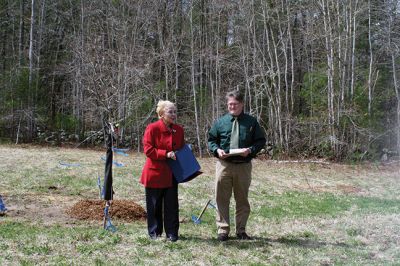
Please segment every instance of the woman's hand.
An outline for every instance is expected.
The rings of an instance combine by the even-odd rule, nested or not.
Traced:
[[[176,160],[176,156],[174,151],[171,151],[167,153],[167,158],[169,158],[173,160]]]

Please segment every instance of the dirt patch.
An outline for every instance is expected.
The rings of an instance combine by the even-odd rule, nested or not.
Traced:
[[[6,205],[7,209],[5,216],[14,218],[20,220],[24,220],[37,221],[45,225],[49,225],[57,223],[69,224],[74,222],[63,212],[66,208],[70,207],[74,200],[73,198],[59,195],[42,195],[25,194],[23,195],[14,195],[10,196],[4,195],[3,199]]]
[[[81,200],[75,204],[69,209],[65,212],[69,215],[74,218],[81,220],[102,220],[104,216],[104,210],[105,204],[104,200]],[[129,200],[114,200],[109,210],[109,214],[111,218],[122,220],[128,222],[146,219],[146,213],[144,209],[139,205],[133,201]]]
[[[51,225],[56,223],[67,224],[75,224],[77,220],[96,221],[101,221],[104,216],[104,208],[105,204],[104,200],[82,200],[76,201],[75,197],[70,197],[52,194],[52,195],[25,195],[21,196],[3,196],[4,201],[8,210],[2,215],[18,219],[36,221],[46,225]],[[131,200],[113,200],[109,213],[111,218],[128,222],[146,219],[146,211],[139,205]]]

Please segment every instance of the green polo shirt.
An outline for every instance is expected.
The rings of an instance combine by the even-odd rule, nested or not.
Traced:
[[[266,140],[263,131],[255,117],[242,112],[238,117],[239,127],[239,148],[250,148],[251,152],[248,157],[236,156],[227,157],[225,160],[235,162],[248,162],[264,147]],[[218,158],[217,148],[221,148],[228,154],[230,147],[230,141],[232,126],[234,119],[232,115],[228,113],[217,120],[208,132],[208,142],[209,150]]]

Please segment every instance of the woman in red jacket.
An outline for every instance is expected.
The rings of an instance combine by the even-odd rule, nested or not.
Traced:
[[[179,220],[178,187],[177,183],[166,161],[168,159],[176,159],[174,151],[178,150],[184,146],[184,133],[183,128],[175,123],[177,110],[175,104],[169,101],[159,101],[156,110],[159,120],[148,125],[145,131],[143,140],[144,148],[144,152],[147,158],[143,169],[140,182],[145,186],[147,217],[148,233],[151,239],[155,239],[161,236],[163,231],[163,224],[165,230],[167,239],[174,242],[178,240]]]

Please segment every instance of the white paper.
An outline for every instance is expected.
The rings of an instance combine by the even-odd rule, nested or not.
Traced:
[[[229,150],[229,154],[227,155],[231,156],[235,156],[244,154],[244,152],[248,149],[246,148],[241,148],[239,149],[231,149]]]

